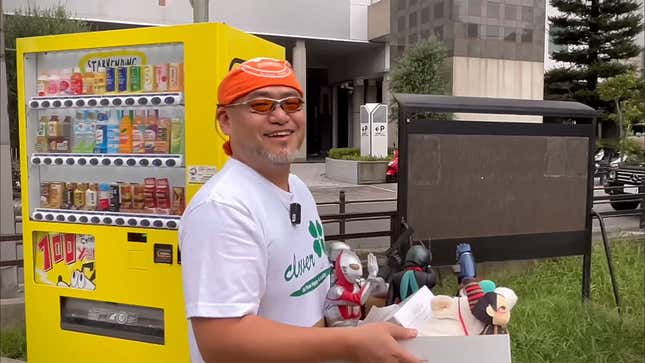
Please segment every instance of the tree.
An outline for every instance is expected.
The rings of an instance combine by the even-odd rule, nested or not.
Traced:
[[[618,126],[618,137],[617,148],[621,153],[630,154],[640,154],[639,150],[634,150],[634,146],[626,142],[625,135],[629,135],[633,125],[643,121],[645,113],[645,102],[642,97],[643,80],[639,79],[635,72],[629,72],[610,78],[599,84],[597,88],[600,98],[604,101],[614,102],[616,112],[608,115],[609,120],[617,122]]]
[[[554,60],[566,63],[570,65],[549,71],[545,76],[545,99],[576,100],[602,112],[613,112],[613,103],[604,101],[599,96],[596,88],[600,80],[616,76],[631,70],[632,66],[621,61],[637,56],[641,50],[634,42],[634,37],[643,30],[641,7],[636,0],[551,0],[551,4],[559,10],[561,14],[549,17],[552,40],[557,45],[562,46],[560,50],[553,52],[552,56]]]
[[[83,21],[71,20],[71,13],[66,10],[62,5],[49,9],[41,9],[29,6],[25,11],[18,11],[13,15],[4,15],[5,33],[5,45],[8,52],[6,59],[8,98],[8,107],[11,139],[11,143],[15,148],[19,147],[18,136],[18,115],[17,88],[16,59],[15,53],[16,43],[16,38],[46,35],[69,33],[86,32],[91,30],[90,25]]]
[[[420,41],[413,47],[407,49],[396,63],[390,72],[391,79],[389,88],[391,93],[429,94],[442,95],[450,93],[451,76],[449,68],[445,61],[448,54],[446,47],[440,42],[433,38],[428,38]],[[419,117],[431,117],[437,119],[445,119],[451,116],[443,114],[425,115],[419,115]],[[390,115],[392,119],[396,119],[397,115],[397,106],[395,103],[390,105],[391,110]]]

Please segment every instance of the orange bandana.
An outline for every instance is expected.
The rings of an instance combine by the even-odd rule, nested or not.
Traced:
[[[304,94],[301,87],[289,62],[288,61],[269,58],[255,58],[246,61],[230,71],[221,82],[218,88],[218,105],[227,105],[257,89],[270,86],[283,86],[290,87],[298,91],[301,97]],[[226,155],[232,155],[230,142],[226,141],[223,146]]]

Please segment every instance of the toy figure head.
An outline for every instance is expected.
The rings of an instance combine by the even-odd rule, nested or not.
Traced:
[[[405,260],[404,267],[420,267],[424,268],[430,265],[431,261],[431,255],[429,251],[425,246],[421,245],[414,245],[409,248],[406,254]]]
[[[507,302],[505,296],[494,292],[489,292],[484,295],[475,305],[472,312],[476,318],[484,323],[499,326],[506,326],[510,320],[510,310],[511,308]]]
[[[327,255],[330,261],[330,262],[335,263],[336,260],[339,255],[342,251],[349,251],[350,249],[349,245],[343,242],[337,241],[331,241],[333,242],[326,243],[327,251]]]
[[[335,272],[339,283],[343,285],[356,284],[362,276],[363,274],[362,266],[359,258],[352,250],[342,250],[335,261]]]

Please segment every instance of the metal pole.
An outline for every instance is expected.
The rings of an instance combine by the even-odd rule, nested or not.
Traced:
[[[0,234],[11,234],[15,233],[15,225],[13,209],[13,197],[12,170],[11,160],[12,160],[10,140],[10,130],[7,106],[8,106],[6,68],[5,57],[4,26],[5,26],[2,5],[2,1],[0,0]]]
[[[209,0],[190,0],[191,5],[193,8],[193,23],[205,22],[209,22]]]

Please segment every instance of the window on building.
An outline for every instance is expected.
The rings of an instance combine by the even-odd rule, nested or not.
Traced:
[[[418,37],[417,33],[413,33],[408,36],[408,45],[412,46],[413,45],[417,42],[418,38]]]
[[[493,2],[488,2],[487,5],[487,16],[488,18],[492,18],[499,19],[499,15],[500,7],[499,3]]]
[[[439,40],[443,40],[444,38],[444,31],[443,26],[438,26],[433,29],[434,36]]]
[[[409,28],[412,28],[417,26],[418,13],[416,12],[411,12],[413,13],[409,14],[408,25],[409,23]]]
[[[532,23],[533,21],[533,7],[523,6],[521,8],[521,19],[523,22]]]
[[[473,23],[468,23],[466,24],[467,28],[466,35],[467,33],[467,38],[474,39],[475,39],[479,38],[479,24]]]
[[[504,28],[504,40],[507,41],[515,42],[517,38],[516,28],[505,27]]]
[[[403,10],[406,9],[407,5],[407,0],[395,0],[398,1],[398,8],[399,10]]]
[[[405,30],[405,16],[401,16],[398,18],[397,27],[398,32],[401,32]]]
[[[505,4],[504,9],[504,19],[509,20],[516,20],[517,18],[517,6],[513,5]]]
[[[486,25],[486,38],[489,39],[498,39],[499,37],[499,31],[500,27],[495,25]]]
[[[531,29],[522,29],[521,40],[522,42],[527,43],[531,43],[533,40],[533,30]]]
[[[481,0],[469,0],[468,3],[468,15],[471,16],[481,16]]]
[[[430,20],[430,11],[429,7],[424,7],[426,8],[421,9],[421,23],[424,24],[428,23]]]
[[[439,19],[444,17],[444,3],[442,2],[440,2],[435,4],[433,10],[434,14],[433,18],[435,19]]]

